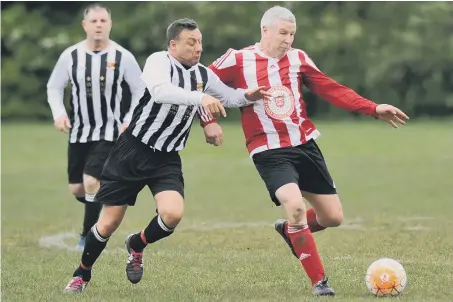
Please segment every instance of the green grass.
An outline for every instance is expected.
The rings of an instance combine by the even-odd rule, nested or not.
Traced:
[[[12,124],[2,126],[2,299],[8,301],[312,301],[308,278],[272,226],[274,220],[283,216],[282,210],[271,203],[266,190],[246,152],[241,128],[234,124],[224,125],[225,143],[220,149],[205,144],[201,129],[194,127],[187,149],[182,153],[186,188],[186,213],[181,225],[174,235],[151,246],[146,250],[144,279],[138,285],[131,285],[125,277],[125,253],[122,242],[128,233],[142,229],[154,215],[154,202],[147,188],[142,192],[136,206],[129,209],[123,224],[110,240],[106,253],[102,255],[93,270],[93,278],[86,292],[78,296],[64,296],[61,292],[79,262],[80,253],[63,249],[42,247],[40,241],[41,237],[80,232],[83,208],[69,195],[66,182],[66,138],[48,125]],[[453,156],[452,123],[410,123],[405,127],[395,130],[383,123],[333,123],[323,122],[318,125],[323,135],[318,142],[324,153],[342,199],[346,220],[343,226],[314,234],[332,285],[337,292],[336,301],[376,301],[367,292],[364,281],[366,269],[377,258],[388,257],[400,260],[408,273],[408,285],[403,296],[396,299],[407,301],[451,301],[453,278],[452,160]],[[63,243],[75,247],[77,238],[66,238]]]

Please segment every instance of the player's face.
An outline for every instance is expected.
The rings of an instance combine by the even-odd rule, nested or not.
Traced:
[[[178,60],[183,64],[190,66],[196,65],[200,61],[202,50],[202,35],[199,29],[193,30],[183,30],[180,34],[178,39],[174,41],[171,45],[174,49],[175,54]]]
[[[96,9],[91,9],[85,18],[82,23],[84,29],[87,35],[87,39],[97,42],[102,42],[108,40],[112,25],[112,22],[108,13],[106,9],[100,8],[94,8]]]
[[[269,41],[270,52],[277,56],[283,56],[291,47],[294,41],[294,37],[296,32],[296,24],[287,21],[277,20],[273,25],[265,29],[264,32],[265,38]]]

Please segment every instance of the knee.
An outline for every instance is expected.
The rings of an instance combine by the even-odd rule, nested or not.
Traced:
[[[83,197],[85,196],[85,192],[83,184],[79,183],[80,184],[69,184],[69,189],[70,193],[76,197]]]
[[[119,223],[118,223],[114,221],[109,221],[111,222],[99,222],[95,225],[98,232],[101,236],[107,238],[111,236],[116,230],[119,226]]]
[[[298,223],[302,221],[306,220],[306,207],[301,193],[298,185],[294,184],[288,184],[283,186],[276,191],[276,196],[285,209],[289,217],[294,223]]]
[[[174,228],[178,225],[181,220],[183,216],[184,210],[184,200],[180,193],[173,191],[164,191],[155,195],[154,197],[156,201],[157,205],[158,212],[162,220],[166,226],[170,228]]]
[[[85,174],[83,180],[83,186],[86,193],[93,194],[97,192],[99,188],[100,184],[99,180],[91,176]]]
[[[329,227],[337,227],[341,225],[344,219],[344,217],[342,209],[341,208],[333,211],[329,211],[329,212],[319,217],[318,218],[319,222],[322,226]]]
[[[122,219],[123,218],[108,217],[108,218],[104,216],[102,219],[99,219],[95,226],[99,234],[104,237],[110,237],[117,229],[121,223]]]
[[[183,215],[183,208],[175,208],[171,209],[165,209],[159,210],[159,216],[160,214],[162,220],[165,224],[166,226],[170,228],[174,228],[179,224],[182,219]]]

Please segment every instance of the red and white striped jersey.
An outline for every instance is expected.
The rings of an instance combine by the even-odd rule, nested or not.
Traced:
[[[222,56],[208,67],[226,84],[234,88],[252,89],[264,85],[274,97],[258,101],[252,105],[241,108],[241,114],[242,126],[250,156],[266,150],[301,145],[312,139],[316,139],[320,134],[313,123],[307,116],[306,107],[301,90],[303,84],[314,93],[330,103],[350,111],[355,111],[363,114],[374,115],[377,104],[360,96],[351,89],[338,83],[319,70],[311,59],[304,51],[297,49],[290,49],[284,57],[280,59],[272,58],[264,54],[258,44],[239,50],[230,49]]]

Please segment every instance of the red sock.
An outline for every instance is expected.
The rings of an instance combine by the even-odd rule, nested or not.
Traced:
[[[316,245],[312,234],[307,226],[301,229],[298,225],[298,230],[289,230],[293,232],[288,232],[288,223],[286,223],[286,232],[288,236],[297,255],[301,261],[301,263],[308,276],[311,280],[312,286],[319,281],[324,279],[324,268],[316,247]]]
[[[317,220],[316,218],[316,214],[313,207],[307,211],[307,222],[311,233],[313,233],[326,229],[326,227],[320,225]]]

